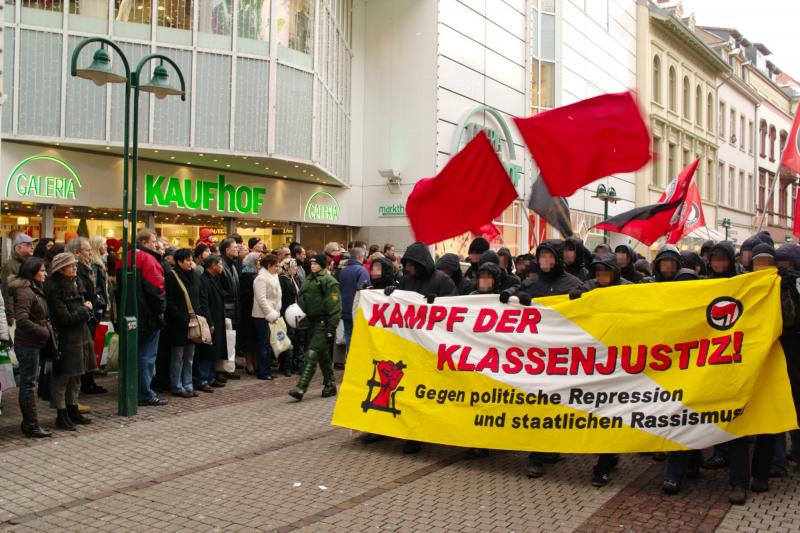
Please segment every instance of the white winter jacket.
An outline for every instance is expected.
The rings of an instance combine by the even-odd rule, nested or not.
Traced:
[[[1,293],[0,296],[0,340],[5,341],[10,340],[9,329],[6,316],[5,308],[5,304]]]
[[[253,290],[254,296],[251,316],[255,318],[265,318],[268,322],[272,322],[276,320],[280,317],[282,294],[278,274],[272,274],[266,269],[262,268],[253,283]]]

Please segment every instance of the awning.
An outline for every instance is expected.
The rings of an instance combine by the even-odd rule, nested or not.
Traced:
[[[725,236],[719,232],[712,228],[708,227],[701,227],[692,231],[687,237],[694,238],[705,240],[713,240],[717,242],[725,240]]]

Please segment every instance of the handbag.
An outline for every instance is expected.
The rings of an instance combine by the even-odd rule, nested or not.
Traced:
[[[172,270],[174,276],[184,295],[189,317],[187,336],[188,340],[194,343],[212,344],[212,335],[207,320],[203,317],[195,313],[185,286],[176,271]]]
[[[269,324],[270,332],[270,344],[275,355],[279,355],[291,349],[292,349],[292,343],[288,335],[287,326],[283,318],[279,318],[273,323]]]

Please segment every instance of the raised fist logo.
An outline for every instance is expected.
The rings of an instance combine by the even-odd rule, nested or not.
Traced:
[[[363,411],[376,410],[390,412],[395,416],[400,415],[400,410],[396,409],[395,404],[395,395],[405,388],[398,385],[404,376],[404,372],[406,365],[401,361],[396,362],[385,360],[373,360],[373,375],[367,382],[369,389],[366,400],[362,404]],[[378,393],[373,397],[374,388],[378,388]]]

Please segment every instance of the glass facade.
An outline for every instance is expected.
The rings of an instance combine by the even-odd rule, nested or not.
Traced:
[[[156,51],[177,61],[186,79],[187,101],[171,98],[161,101],[143,94],[140,103],[140,146],[262,156],[269,154],[311,162],[346,184],[349,180],[351,41],[352,0],[69,0],[8,0],[5,11],[3,92],[8,95],[1,129],[6,138],[35,136],[46,141],[91,145],[121,143],[122,86],[100,87],[70,77],[68,64],[73,48],[84,36],[108,36],[122,47],[133,69],[143,55]],[[91,44],[81,55],[80,66],[88,65],[97,46]],[[122,72],[120,59],[111,53],[115,71]],[[152,64],[142,77],[150,76]],[[169,68],[172,83],[178,82]]]
[[[556,106],[555,61],[556,40],[555,29],[556,24],[555,1],[533,2],[531,18],[532,22],[531,47],[532,60],[531,65],[531,115],[535,115],[542,111]]]

